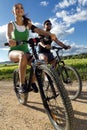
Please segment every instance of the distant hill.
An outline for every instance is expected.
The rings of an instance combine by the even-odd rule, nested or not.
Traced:
[[[64,59],[78,59],[87,58],[87,53],[81,53],[83,54],[73,55],[64,56]],[[10,61],[6,61],[4,62],[0,62],[0,64],[7,64],[14,63]]]
[[[78,54],[74,55],[64,56],[64,59],[68,59],[66,58],[71,59],[78,59],[87,58],[87,53],[81,53],[83,54]]]
[[[0,62],[0,64],[9,64],[13,62],[10,61],[6,61],[4,62]]]

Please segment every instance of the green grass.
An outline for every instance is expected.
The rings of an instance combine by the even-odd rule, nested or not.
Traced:
[[[69,59],[65,60],[65,63],[69,65],[73,66],[77,69],[78,69],[79,72],[87,72],[87,59]]]
[[[5,79],[9,80],[7,79],[12,79],[13,75],[13,71],[18,68],[18,64],[14,63],[10,64],[1,64],[0,67],[0,80],[5,80],[3,79],[7,80]],[[27,70],[28,72],[30,68],[30,67],[28,65]]]
[[[12,78],[14,69],[18,68],[17,67],[17,64],[1,64],[0,67],[0,80],[5,79],[11,79]]]
[[[83,59],[69,59],[65,60],[65,63],[68,65],[75,67],[78,71],[80,75],[83,80],[87,80],[87,59],[81,58]]]
[[[87,59],[81,58],[83,59],[69,59],[65,60],[65,63],[68,65],[75,67],[77,69],[81,76],[82,77],[84,73],[86,76],[87,70]],[[5,79],[12,79],[14,69],[18,68],[18,64],[12,63],[14,64],[0,64],[0,80]]]

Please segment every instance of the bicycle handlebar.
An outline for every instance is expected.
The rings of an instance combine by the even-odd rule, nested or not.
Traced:
[[[38,60],[38,56],[36,50],[34,46],[37,45],[38,41],[39,43],[39,38],[30,38],[32,39],[27,40],[29,41],[25,40],[16,41],[16,45],[20,45],[23,44],[28,43],[32,49],[32,52],[36,60],[37,58]],[[4,46],[9,46],[9,43],[4,43]]]
[[[52,46],[51,49],[53,50],[57,49],[58,51],[63,49],[65,48],[54,46]]]
[[[25,44],[23,42],[25,41],[16,41],[16,45],[23,44]],[[3,44],[5,45],[3,46],[10,46],[8,42]],[[27,42],[27,41],[26,40],[26,42]]]
[[[9,43],[4,43],[4,46],[9,46]]]
[[[31,46],[33,46],[37,45],[37,44],[40,40],[40,39],[36,37],[37,38],[31,38],[28,40],[20,40],[16,41],[16,45],[18,45],[27,43]],[[9,46],[9,43],[4,43],[4,46]],[[36,44],[35,45],[35,43],[36,43]]]

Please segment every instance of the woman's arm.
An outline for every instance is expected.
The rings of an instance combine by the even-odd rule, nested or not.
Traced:
[[[6,37],[9,44],[9,46],[12,46],[10,47],[15,46],[16,46],[16,41],[14,40],[12,40],[11,34],[13,30],[13,26],[12,23],[9,23],[7,26]]]
[[[11,39],[12,25],[12,23],[9,23],[7,26],[6,37],[9,42],[9,39]]]
[[[53,39],[54,39],[55,36],[56,35],[49,32],[46,32],[46,31],[39,28],[35,26],[30,22],[29,22],[28,26],[30,30],[33,30],[31,31],[39,34],[39,35],[50,36],[52,40]]]

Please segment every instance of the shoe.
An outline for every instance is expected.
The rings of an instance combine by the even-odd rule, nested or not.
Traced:
[[[31,91],[35,91],[33,92],[38,93],[38,89],[35,83],[33,83],[32,82],[31,87],[33,90]]]
[[[22,84],[18,89],[19,93],[26,93],[27,91],[26,85],[24,84]]]

